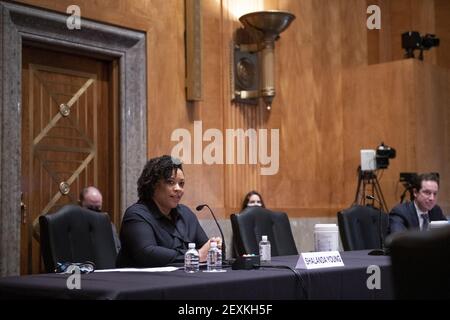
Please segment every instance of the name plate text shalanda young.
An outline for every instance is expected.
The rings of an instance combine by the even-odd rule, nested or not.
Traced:
[[[299,258],[297,262],[296,269],[316,269],[325,268],[345,266],[339,252],[337,251],[325,251],[323,252],[311,252],[301,253]]]

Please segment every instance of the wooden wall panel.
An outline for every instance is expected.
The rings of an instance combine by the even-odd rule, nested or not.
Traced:
[[[411,118],[415,113],[412,109],[414,97],[413,90],[413,71],[410,66],[413,60],[405,60],[349,70],[344,73],[344,84],[343,93],[347,98],[347,102],[344,107],[344,133],[345,182],[346,203],[352,203],[355,197],[357,182],[357,168],[360,164],[360,149],[374,149],[382,142],[396,149],[398,157],[390,160],[390,165],[379,180],[383,194],[389,207],[394,206],[396,199],[395,191],[400,171],[416,171],[416,166],[415,162],[416,154],[414,147],[415,131],[410,129],[415,128],[415,117]],[[401,186],[398,186],[401,193]]]
[[[440,67],[416,62],[413,77],[418,80],[415,84],[414,91],[415,98],[416,135],[416,139],[414,143],[417,151],[416,163],[418,172],[429,171],[435,171],[439,172],[441,177],[440,192],[438,202],[443,208],[445,213],[450,213],[450,166],[450,113],[449,109],[450,97],[450,70]]]
[[[223,110],[221,100],[224,94],[224,86],[223,49],[222,37],[221,8],[217,5],[217,1],[210,0],[202,1],[203,19],[203,47],[204,51],[203,56],[203,87],[204,93],[202,102],[189,103],[183,102],[173,105],[173,111],[177,113],[185,114],[183,120],[176,123],[177,127],[182,128],[189,128],[190,133],[193,133],[193,121],[201,121],[203,134],[209,129],[217,129],[223,132]],[[213,207],[218,216],[224,215],[224,185],[223,181],[224,169],[222,165],[191,164],[185,166],[185,172],[188,180],[184,202],[192,208],[202,203],[206,203]],[[202,148],[196,151],[202,153],[204,149],[210,142],[206,141],[202,143]],[[205,209],[201,216],[210,217],[210,213]],[[179,72],[184,76],[184,68]],[[174,142],[169,145],[173,146]]]
[[[369,38],[368,46],[369,50],[369,60],[371,64],[400,60],[404,58],[404,51],[401,46],[401,34],[408,31],[418,31],[422,36],[428,33],[440,35],[448,30],[450,25],[448,19],[444,20],[444,16],[448,17],[445,12],[446,4],[438,1],[422,0],[367,0],[366,5],[375,4],[379,6],[381,10],[381,18],[382,22],[380,30],[373,30],[367,31]],[[437,64],[437,54],[442,54],[442,50],[438,50],[434,49],[424,52],[424,59],[430,63]],[[436,24],[438,16],[440,18],[440,31],[437,33]],[[416,51],[414,56],[418,57],[419,53]]]
[[[364,70],[367,65],[403,59],[399,35],[404,31],[416,29],[422,33],[435,32],[443,39],[449,38],[450,12],[447,0],[255,0],[251,1],[231,0],[203,0],[203,58],[204,100],[188,104],[185,99],[184,80],[184,2],[180,0],[127,0],[107,1],[77,0],[82,16],[120,26],[141,30],[147,32],[148,72],[148,157],[170,152],[176,143],[169,140],[176,128],[185,128],[193,134],[194,121],[202,121],[203,133],[209,128],[217,128],[225,135],[225,129],[280,129],[280,166],[277,175],[261,176],[259,165],[211,165],[185,164],[187,186],[184,202],[192,208],[203,201],[216,209],[219,216],[225,217],[237,210],[244,195],[250,188],[261,191],[268,207],[287,211],[290,216],[335,216],[336,211],[350,205],[356,189],[356,170],[361,146],[375,148],[382,140],[396,148],[400,156],[394,160],[382,179],[383,190],[391,205],[396,199],[398,172],[422,168],[417,161],[417,153],[425,147],[416,135],[415,126],[418,119],[408,118],[409,126],[398,124],[404,122],[404,115],[419,107],[402,88],[412,85],[410,72],[403,69],[404,63]],[[276,43],[276,95],[271,112],[267,112],[262,105],[256,107],[238,106],[230,102],[230,46],[234,31],[240,26],[237,17],[244,13],[264,9],[278,9],[293,12],[297,18]],[[382,30],[369,32],[366,27],[366,7],[374,3],[380,5],[382,12]],[[445,45],[426,53],[425,62],[449,68],[450,60]],[[22,0],[22,2],[63,12],[74,0]],[[435,117],[444,120],[448,129],[449,111],[445,109],[434,110]],[[433,152],[436,164],[448,163],[448,153],[438,154]],[[449,97],[441,94],[446,89],[442,87],[438,96],[430,95],[439,105]],[[373,81],[379,83],[382,90],[376,96],[371,87]],[[436,144],[448,149],[448,140],[438,139]]]
[[[360,162],[359,149],[373,149],[382,141],[397,150],[396,159],[391,159],[389,168],[383,172],[380,184],[388,206],[393,207],[399,200],[404,187],[398,184],[400,172],[417,172],[436,171],[440,173],[442,178],[440,203],[448,213],[448,191],[450,170],[448,166],[450,148],[448,119],[448,109],[450,82],[448,70],[412,59],[404,60],[355,69],[344,73],[344,95],[349,96],[349,102],[344,108],[344,133],[345,149],[344,157],[347,161],[345,168],[345,174],[347,202],[352,201],[356,188],[356,169]]]
[[[269,126],[274,118],[279,117],[281,130],[280,157],[280,171],[277,176],[263,177],[264,191],[270,205],[295,215],[305,216],[328,215],[334,216],[343,205],[344,195],[341,191],[344,182],[343,169],[342,111],[343,103],[341,74],[343,69],[354,65],[367,64],[365,21],[365,14],[357,15],[352,12],[365,12],[364,2],[311,1],[285,1],[282,9],[290,11],[299,17],[281,37],[277,44],[278,64],[281,76],[278,82],[280,89],[269,118]],[[285,77],[289,73],[293,76]]]
[[[446,0],[435,0],[436,27],[436,34],[439,39],[440,37],[440,45],[438,49],[432,49],[437,51],[437,64],[446,68],[450,68],[450,11],[450,1]]]
[[[263,10],[268,6],[273,8],[277,1],[264,1],[260,0],[248,1],[243,5],[242,1],[236,0],[224,0],[222,3],[223,12],[222,13],[222,35],[223,75],[224,95],[220,98],[223,105],[223,133],[225,138],[226,129],[240,129],[245,130],[266,128],[264,117],[265,112],[263,106],[234,105],[230,103],[231,95],[231,79],[230,68],[232,41],[235,35],[235,31],[242,26],[238,19],[241,15],[250,12]],[[255,189],[261,192],[261,184],[260,167],[257,165],[248,165],[248,152],[246,152],[246,159],[245,164],[225,164],[223,181],[224,183],[224,215],[228,216],[232,213],[240,211],[240,205],[245,194],[249,191]],[[234,163],[238,163],[235,153]]]

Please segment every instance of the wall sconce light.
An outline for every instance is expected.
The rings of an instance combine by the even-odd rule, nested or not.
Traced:
[[[232,99],[234,102],[254,105],[258,104],[258,98],[262,98],[268,110],[270,110],[275,93],[275,68],[274,53],[275,41],[279,39],[279,34],[288,28],[291,22],[295,19],[295,15],[287,12],[277,11],[271,11],[250,12],[238,18],[244,27],[236,31],[234,44],[232,52],[233,57],[232,76]]]

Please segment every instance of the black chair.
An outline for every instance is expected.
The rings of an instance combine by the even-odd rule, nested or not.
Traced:
[[[390,247],[393,274],[394,294],[397,299],[450,299],[450,226],[446,226],[442,228],[426,231],[407,231],[393,234],[386,238],[386,246]]]
[[[68,205],[63,207],[55,213],[42,216],[39,219],[40,228],[41,250],[44,262],[45,268],[48,273],[54,272],[58,262],[67,262],[80,263],[88,261],[95,263],[96,269],[102,269],[115,268],[116,250],[110,220],[106,214],[85,209],[79,206],[73,205]]]
[[[380,244],[380,236],[379,227],[380,211],[370,206],[356,205],[337,213],[339,230],[344,251],[371,249],[381,249]],[[387,234],[388,215],[383,212],[381,214],[381,223],[382,235],[383,241]]]
[[[287,214],[283,212],[273,212],[264,208],[258,207],[251,207],[238,214],[232,214],[230,217],[233,233],[233,245],[235,256],[241,256],[244,254],[259,254],[259,243],[262,239],[262,235],[267,235],[271,245],[271,256],[292,255],[297,255],[298,253]]]

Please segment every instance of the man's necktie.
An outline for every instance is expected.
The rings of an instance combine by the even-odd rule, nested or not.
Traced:
[[[425,214],[421,214],[422,220],[423,218],[422,230],[426,230],[428,229],[429,221],[429,217],[427,213],[423,213]]]

